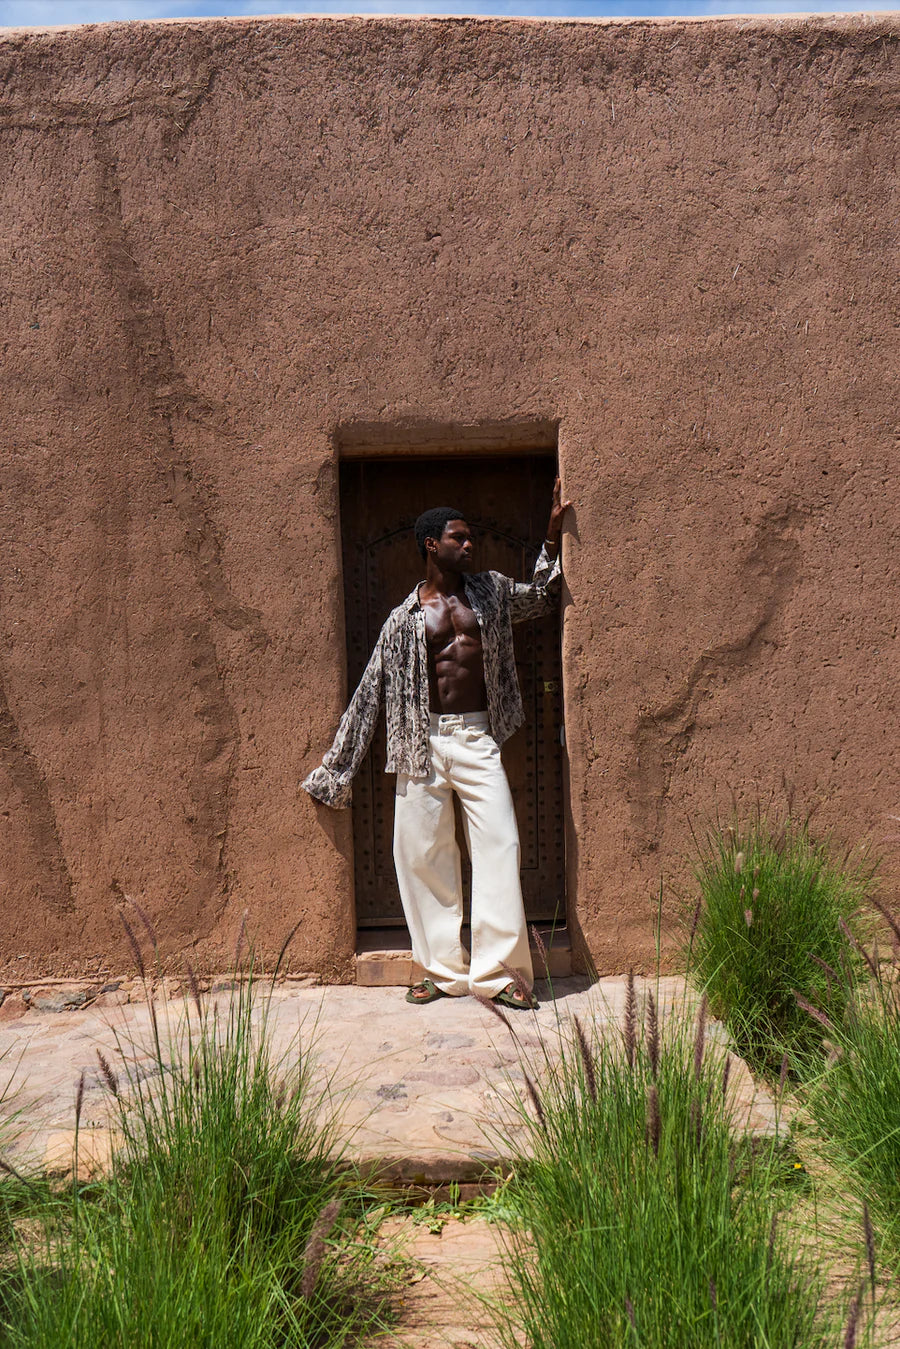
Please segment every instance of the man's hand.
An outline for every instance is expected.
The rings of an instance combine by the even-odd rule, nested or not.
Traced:
[[[573,504],[571,500],[561,501],[561,482],[558,476],[554,484],[551,510],[545,540],[554,556],[559,544],[563,520],[566,512]]]

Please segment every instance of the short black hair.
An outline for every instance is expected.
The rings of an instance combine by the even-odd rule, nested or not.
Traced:
[[[425,540],[430,537],[440,541],[446,526],[452,520],[466,520],[466,516],[459,509],[447,507],[436,507],[425,511],[416,520],[414,528],[416,543],[423,558],[427,558],[427,551],[425,545]]]

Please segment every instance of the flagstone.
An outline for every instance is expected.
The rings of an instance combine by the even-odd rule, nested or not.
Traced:
[[[499,1124],[509,1138],[518,1134],[523,1071],[538,1077],[570,1031],[572,1017],[604,1034],[615,1033],[625,1005],[626,979],[616,976],[594,983],[578,977],[538,986],[542,1007],[536,1012],[507,1011],[508,1027],[474,999],[447,999],[422,1007],[409,1007],[399,989],[281,984],[259,1001],[254,1013],[255,1025],[266,1021],[273,1063],[289,1065],[298,1053],[313,1056],[319,1081],[329,1079],[329,1099],[338,1106],[348,1155],[397,1178],[432,1184],[478,1181],[501,1156]],[[64,1132],[73,1130],[76,1081],[84,1073],[84,1119],[100,1139],[105,1115],[105,1082],[96,1051],[102,1051],[123,1083],[146,1081],[157,1075],[150,1008],[145,1000],[101,1007],[98,999],[82,1007],[50,1012],[11,994],[0,1008],[0,1053],[8,1049],[18,1089],[5,1108],[26,1107],[26,1128],[10,1149],[18,1164],[57,1165],[65,1149]],[[729,1090],[736,1126],[769,1136],[777,1129],[778,1112],[770,1094],[755,1084],[745,1065],[734,1059]],[[191,999],[155,1002],[164,1055],[175,1056],[194,1010]],[[653,991],[663,1012],[683,1002],[691,1009],[698,1000],[679,978],[637,981],[639,998]],[[224,1013],[234,989],[223,987],[206,997]],[[709,1042],[728,1043],[723,1029],[710,1022]],[[3,1019],[11,1000],[18,1015]]]

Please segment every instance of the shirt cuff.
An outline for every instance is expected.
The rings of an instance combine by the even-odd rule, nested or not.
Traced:
[[[561,546],[557,547],[556,557],[551,559],[547,550],[545,541],[542,547],[535,566],[534,573],[535,579],[539,579],[540,583],[545,586],[561,575]]]
[[[351,782],[321,764],[302,781],[301,787],[317,800],[334,808],[347,808],[351,802]]]

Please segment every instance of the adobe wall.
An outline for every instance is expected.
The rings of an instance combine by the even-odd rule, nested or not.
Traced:
[[[897,22],[879,18],[592,22],[352,19],[213,21],[7,32],[0,41],[3,293],[0,721],[0,973],[61,975],[130,963],[115,912],[125,894],[138,897],[159,927],[166,954],[227,966],[243,912],[269,955],[300,916],[291,965],[345,979],[353,957],[350,816],[315,806],[296,786],[327,745],[345,697],[335,451],[340,426],[372,422],[408,439],[476,436],[478,425],[558,422],[561,472],[577,508],[566,544],[565,697],[571,792],[570,900],[600,970],[652,962],[652,905],[660,882],[682,884],[689,827],[730,797],[765,798],[786,779],[849,841],[884,829],[900,805],[897,627],[900,612],[891,293],[896,271]]]

